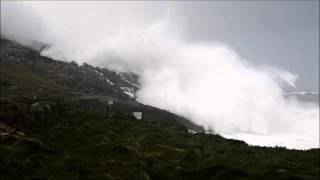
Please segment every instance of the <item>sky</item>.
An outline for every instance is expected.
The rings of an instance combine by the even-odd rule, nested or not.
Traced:
[[[255,63],[272,65],[283,68],[300,76],[297,82],[297,88],[301,90],[319,90],[319,1],[265,1],[261,2],[255,1],[231,1],[226,2],[218,1],[212,2],[208,1],[196,2],[177,2],[176,5],[182,12],[178,12],[188,25],[188,36],[191,41],[199,41],[212,40],[224,42],[234,48],[244,58]]]
[[[74,60],[80,64],[84,62],[92,65],[124,72],[132,72],[139,76],[140,89],[136,93],[138,102],[160,108],[182,116],[203,127],[223,136],[243,140],[253,145],[274,146],[284,146],[289,148],[304,149],[319,147],[319,105],[312,102],[303,102],[293,97],[286,98],[287,91],[319,91],[319,1],[200,1],[172,1],[158,2],[144,1],[116,1],[37,1],[17,2],[1,1],[1,35],[22,43],[29,43],[34,40],[52,44],[41,52],[41,55],[64,61]]]

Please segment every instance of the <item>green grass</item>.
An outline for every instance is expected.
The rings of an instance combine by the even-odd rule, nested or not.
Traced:
[[[65,96],[69,93],[67,88],[63,87],[51,80],[49,80],[35,73],[31,68],[37,68],[30,65],[22,64],[7,64],[1,63],[1,72],[0,76],[1,92],[2,95],[28,95],[26,96],[35,95],[49,97],[55,96],[60,98]]]
[[[25,132],[26,137],[10,136],[1,136],[0,143],[0,179],[58,179],[140,179],[242,179],[318,179],[320,170],[319,165],[319,149],[305,151],[289,150],[282,148],[252,147],[240,141],[228,140],[216,135],[210,135],[202,133],[191,135],[180,124],[166,122],[138,121],[129,116],[119,114],[108,120],[104,119],[103,114],[85,112],[81,110],[73,109],[71,105],[63,119],[43,127],[32,128]]]

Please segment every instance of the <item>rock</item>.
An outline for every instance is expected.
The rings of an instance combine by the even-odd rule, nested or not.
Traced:
[[[277,170],[279,173],[283,173],[288,172],[286,169],[282,168]]]
[[[38,102],[37,102],[31,105],[31,111],[33,112],[38,111],[42,111],[40,112],[44,111],[44,106],[42,105]]]
[[[7,132],[2,132],[1,131],[0,136],[6,136],[10,134]]]
[[[8,133],[12,133],[16,131],[16,129],[11,127],[4,123],[0,122],[0,132],[6,133],[10,134]]]
[[[45,104],[45,109],[49,112],[51,113],[52,112],[51,107],[49,104]]]
[[[25,136],[25,134],[21,131],[17,131],[16,134],[20,136]]]
[[[18,86],[11,86],[10,85],[9,90],[14,91],[12,90],[17,90],[18,88]]]

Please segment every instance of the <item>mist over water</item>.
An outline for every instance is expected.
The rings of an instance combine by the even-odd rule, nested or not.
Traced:
[[[266,65],[260,66],[253,64],[239,56],[231,47],[220,42],[187,42],[184,37],[185,33],[184,26],[173,20],[169,5],[156,9],[148,4],[131,6],[132,4],[117,3],[113,4],[109,3],[88,6],[86,1],[79,5],[71,4],[62,7],[52,1],[39,5],[31,1],[23,5],[9,4],[5,6],[1,4],[1,22],[1,31],[4,36],[21,41],[25,35],[30,40],[44,41],[53,45],[42,52],[43,55],[62,60],[75,60],[81,63],[86,62],[97,66],[111,68],[118,71],[133,72],[140,76],[141,89],[137,93],[137,100],[142,103],[161,108],[185,117],[209,130],[229,138],[241,139],[252,145],[275,146],[284,146],[288,148],[302,149],[319,148],[319,108],[317,104],[308,103],[284,97],[283,85],[293,86],[298,76],[284,70]],[[14,31],[14,26],[9,22],[14,22],[19,25],[19,15],[13,15],[8,11],[2,11],[9,6],[12,8],[31,7],[37,10],[38,15],[32,14],[32,18],[28,18],[29,14],[26,10],[20,15],[27,19],[24,23],[33,25],[33,31],[47,29],[47,32],[39,32],[40,36],[27,36],[28,33],[22,30]],[[155,11],[163,12],[156,15],[152,14]]]

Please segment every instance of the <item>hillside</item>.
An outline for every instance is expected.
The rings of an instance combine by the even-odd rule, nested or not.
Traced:
[[[83,108],[90,111],[101,112],[105,112],[105,104],[108,99],[115,102],[112,110],[114,113],[119,112],[129,114],[135,111],[141,111],[146,119],[150,119],[160,121],[164,119],[171,119],[177,121],[194,130],[202,131],[202,128],[181,117],[157,108],[142,104],[135,101],[135,93],[139,88],[137,75],[130,73],[120,73],[103,68],[94,67],[85,63],[80,66],[74,62],[64,62],[51,59],[40,55],[39,51],[2,38],[1,41],[1,76],[0,80],[1,90],[1,96],[4,97],[16,96],[34,98],[52,98],[62,100],[65,102],[72,102],[76,103]]]
[[[63,62],[40,56],[39,52],[6,39],[1,39],[1,66],[0,133],[0,179],[125,179],[132,180],[153,179],[157,180],[176,179],[186,180],[213,179],[319,179],[320,171],[320,149],[313,149],[305,151],[263,147],[249,146],[241,141],[226,139],[218,135],[204,133],[202,129],[183,118],[163,110],[138,103],[133,97],[134,91],[139,90],[138,76],[128,73],[119,73],[106,69],[94,67],[87,64],[79,65],[73,62]],[[114,101],[108,119],[105,115],[105,104],[108,99]],[[143,111],[143,120],[137,120],[131,115],[135,111]],[[197,133],[189,130],[197,130]]]

